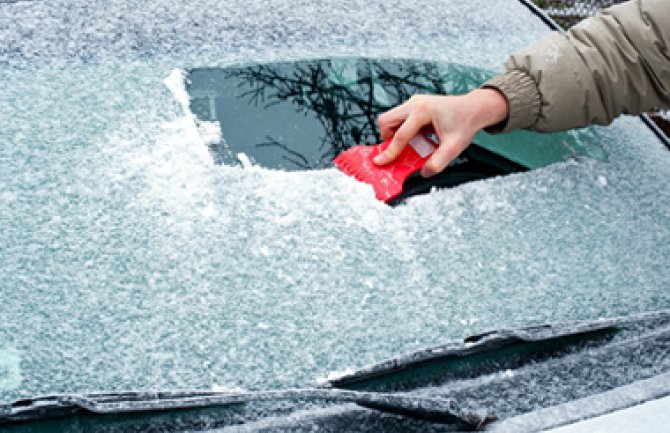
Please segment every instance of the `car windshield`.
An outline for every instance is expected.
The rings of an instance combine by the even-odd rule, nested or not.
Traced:
[[[487,179],[409,199],[395,208],[376,201],[371,189],[330,168],[288,171],[224,159],[236,139],[192,117],[187,91],[189,70],[317,59],[410,59],[454,65],[489,76],[500,70],[508,54],[549,32],[548,27],[517,0],[391,3],[383,1],[217,1],[56,0],[0,3],[0,318],[0,403],[42,394],[155,389],[260,389],[310,386],[333,372],[357,369],[401,353],[436,345],[487,329],[625,315],[670,307],[670,223],[670,152],[637,117],[624,117],[610,125],[544,137],[571,151],[561,155],[561,161],[526,172]],[[320,135],[300,146],[321,146]],[[220,154],[212,150],[213,142],[223,147]]]

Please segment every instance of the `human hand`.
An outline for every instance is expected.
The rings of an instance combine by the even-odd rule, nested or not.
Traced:
[[[478,131],[488,126],[495,125],[508,117],[509,108],[505,95],[494,89],[484,88],[475,90],[467,94],[458,96],[418,95],[412,97],[404,103],[380,115],[377,119],[383,140],[394,137],[388,148],[374,159],[375,164],[386,165],[393,161],[413,137],[420,133],[435,133],[440,145],[422,168],[421,175],[427,178],[444,170],[450,162],[466,149]]]

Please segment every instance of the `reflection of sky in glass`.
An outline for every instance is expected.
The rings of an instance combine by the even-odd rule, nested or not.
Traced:
[[[611,129],[595,128],[608,157],[607,163],[589,159],[430,194],[393,210],[374,201],[371,191],[332,170],[292,173],[216,165],[191,120],[185,117],[162,82],[173,68],[344,55],[427,58],[497,70],[508,53],[544,32],[515,1],[428,2],[394,5],[379,1],[357,6],[358,14],[350,14],[351,2],[163,2],[28,2],[0,5],[0,67],[4,83],[0,88],[0,291],[0,349],[15,348],[21,355],[21,385],[0,391],[2,401],[43,393],[139,388],[208,388],[214,385],[254,388],[308,384],[331,371],[364,365],[398,353],[458,338],[473,331],[527,323],[623,314],[668,306],[668,223],[670,155],[635,119],[621,119]]]
[[[328,78],[333,84],[345,87],[348,87],[356,84],[358,79],[357,63],[355,59],[334,59],[330,61],[330,68],[328,72]]]

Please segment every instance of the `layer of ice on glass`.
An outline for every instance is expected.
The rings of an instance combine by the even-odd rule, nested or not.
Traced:
[[[0,121],[0,401],[44,393],[131,389],[238,387],[251,389],[313,384],[316,378],[487,329],[531,323],[610,316],[669,307],[670,153],[633,118],[618,120],[612,128],[596,128],[609,160],[579,160],[528,173],[474,183],[420,197],[394,209],[375,201],[372,190],[333,170],[293,173],[215,165],[199,132],[162,82],[174,68],[343,55],[393,56],[451,61],[496,70],[510,52],[543,34],[544,27],[514,1],[428,2],[394,5],[381,1],[267,2],[59,1],[0,4]]]

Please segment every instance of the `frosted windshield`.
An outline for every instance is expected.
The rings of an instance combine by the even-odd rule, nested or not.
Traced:
[[[489,71],[499,70],[508,53],[546,34],[545,26],[515,0],[451,2],[323,1],[88,1],[53,0],[0,3],[0,313],[0,402],[46,393],[133,389],[266,388],[313,384],[320,377],[491,328],[626,314],[669,307],[670,209],[670,152],[634,117],[592,131],[605,157],[583,157],[533,171],[474,183],[412,199],[395,209],[376,202],[370,189],[332,169],[293,172],[215,163],[207,137],[184,108],[185,85],[179,73],[195,67],[226,67],[238,64],[336,57],[409,58],[454,63]],[[348,81],[352,72],[345,68],[335,79]]]

